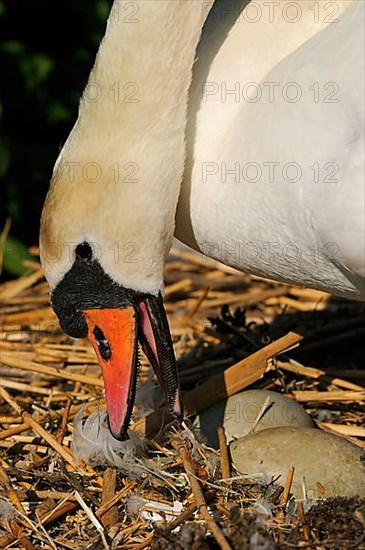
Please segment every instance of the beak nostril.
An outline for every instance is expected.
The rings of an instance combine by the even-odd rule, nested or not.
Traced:
[[[107,339],[101,329],[96,325],[95,326],[93,331],[99,350],[100,354],[103,360],[107,361],[111,358],[112,352],[110,345]]]
[[[77,245],[75,251],[77,257],[84,260],[92,260],[93,251],[89,243],[85,242],[84,242]]]

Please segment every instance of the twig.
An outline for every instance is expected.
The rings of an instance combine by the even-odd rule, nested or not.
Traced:
[[[191,488],[196,504],[196,506],[203,519],[206,521],[209,528],[221,549],[224,550],[233,550],[219,527],[210,514],[208,510],[207,505],[198,480],[194,471],[194,468],[187,451],[183,446],[179,446],[179,451]]]
[[[196,414],[218,402],[236,393],[259,379],[265,373],[267,366],[267,360],[298,344],[304,338],[300,333],[290,332],[286,336],[282,337],[259,350],[229,368],[222,374],[212,377],[200,386],[185,394],[184,398],[184,402],[188,416]]]
[[[69,418],[70,421],[77,413],[80,409],[84,408],[84,411],[90,413],[96,410],[100,410],[100,407],[105,404],[105,399],[99,399],[95,402],[91,402],[88,404],[82,404],[71,407]],[[7,438],[21,433],[29,429],[30,427],[29,423],[25,422],[10,429],[5,430],[0,433],[0,441]],[[58,419],[65,414],[65,409],[56,412],[54,411],[48,411],[47,417],[42,418],[38,420],[38,423],[42,425],[50,420]]]
[[[358,437],[365,438],[365,428],[363,427],[354,425],[338,424],[326,422],[322,422],[316,421],[317,425],[321,428],[323,428],[326,430],[346,436],[353,437]]]
[[[40,280],[44,277],[43,270],[38,270],[30,275],[21,277],[14,282],[11,287],[8,287],[0,291],[0,300],[4,301],[15,296],[25,289],[28,288]]]
[[[227,442],[224,426],[223,428],[222,426],[217,429],[220,450],[221,470],[223,480],[229,479],[231,474],[230,471],[230,462],[228,453]]]
[[[317,379],[321,379],[323,382],[327,382],[338,386],[345,389],[355,391],[363,391],[364,387],[333,376],[325,371],[320,369],[304,366],[293,360],[289,361],[291,362],[277,361],[277,365],[280,369],[296,374],[302,375],[309,378]]]
[[[103,478],[102,503],[102,505],[107,503],[115,497],[116,483],[116,470],[111,468],[107,468],[104,473]],[[112,505],[109,509],[99,516],[104,527],[108,527],[112,526],[118,522],[118,509],[116,505]]]
[[[80,493],[77,491],[75,491],[75,496],[78,502],[85,512],[87,516],[92,523],[95,527],[98,532],[99,533],[102,540],[103,544],[105,550],[109,550],[109,546],[105,536],[104,529],[102,525],[85,502],[82,497]]]
[[[62,445],[62,443],[66,433],[68,420],[69,420],[69,416],[72,403],[71,397],[67,397],[67,402],[64,409],[64,415],[63,413],[61,424],[57,438],[58,443]]]
[[[20,416],[28,423],[35,432],[39,435],[67,462],[75,469],[77,468],[76,462],[73,457],[64,447],[36,421],[27,412],[22,410],[20,406],[15,402],[7,391],[0,385],[0,395],[17,413]]]
[[[68,501],[68,496],[64,500],[60,501],[54,509],[41,516],[40,519],[43,525],[48,525],[59,519],[63,516],[73,511],[78,508],[78,503]]]
[[[296,401],[303,402],[311,401],[320,402],[327,402],[325,401],[338,402],[356,401],[360,402],[365,400],[365,391],[326,391],[304,390],[297,390],[292,392],[293,396],[295,397]]]
[[[12,486],[11,481],[7,473],[4,468],[0,464],[0,483],[7,492],[7,497],[11,503],[15,506],[18,511],[27,517],[27,514],[21,502],[17,493]]]
[[[310,542],[310,538],[305,518],[303,503],[300,500],[298,503],[298,508],[300,519],[302,526],[303,535],[305,542],[309,544]]]
[[[173,531],[175,529],[190,518],[193,513],[197,510],[197,504],[194,502],[186,507],[186,508],[179,516],[169,523],[166,527],[166,531],[169,532]],[[134,550],[142,550],[151,544],[152,540],[153,540],[154,532],[151,532],[148,536],[143,542],[136,546]]]
[[[96,516],[100,518],[104,514],[112,507],[117,504],[118,501],[128,493],[131,489],[133,485],[133,483],[129,483],[121,490],[111,499],[107,502],[103,503],[100,507],[96,512]]]
[[[280,499],[280,505],[285,506],[286,506],[287,503],[289,498],[291,488],[294,474],[295,470],[294,466],[291,466],[288,470],[287,476],[284,488],[284,490]]]
[[[90,376],[75,373],[65,372],[64,370],[60,370],[54,367],[47,366],[31,361],[26,361],[15,357],[10,353],[3,352],[1,356],[2,363],[8,366],[42,374],[52,377],[83,383],[99,387],[103,387],[103,383],[102,379]]]
[[[190,309],[187,314],[188,317],[192,318],[197,312],[204,301],[207,297],[211,288],[208,285],[201,293],[201,294],[197,300]]]
[[[52,549],[57,550],[57,548],[55,544],[50,537],[45,528],[42,524],[41,520],[37,513],[36,512],[37,521],[38,519],[38,523],[37,525],[42,532],[43,532],[49,543]]]

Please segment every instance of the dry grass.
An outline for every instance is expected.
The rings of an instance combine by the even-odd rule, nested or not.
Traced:
[[[309,525],[301,507],[295,516],[288,515],[285,505],[290,495],[290,471],[285,487],[263,486],[238,476],[226,479],[231,467],[225,447],[224,433],[220,433],[220,453],[201,446],[195,450],[185,435],[173,428],[160,429],[168,421],[161,402],[158,411],[134,422],[134,428],[149,437],[144,455],[158,465],[160,476],[148,472],[133,480],[109,467],[94,467],[77,463],[70,449],[74,417],[82,406],[87,413],[105,408],[101,375],[93,352],[87,341],[76,341],[63,334],[49,305],[48,289],[38,265],[32,264],[28,275],[0,286],[2,323],[1,328],[0,493],[20,514],[1,520],[0,548],[70,548],[74,550],[106,548],[250,548],[246,535],[250,533],[267,541],[268,547],[334,548],[331,533],[321,534],[313,522]],[[360,304],[333,299],[324,293],[282,285],[240,273],[197,255],[175,250],[166,266],[166,305],[178,360],[187,416],[204,409],[223,397],[246,387],[274,389],[302,403],[321,428],[339,434],[364,447],[364,307]],[[341,548],[354,548],[363,529],[364,511],[359,502],[353,513],[359,529],[349,533]],[[153,527],[146,514],[156,505],[169,505],[168,522]],[[257,502],[261,497],[273,507],[273,514],[258,521]],[[147,379],[148,366],[142,357],[141,380]],[[137,498],[139,510],[133,511],[130,501]],[[182,509],[172,509],[174,502],[182,503]],[[345,503],[344,510],[353,508]],[[183,525],[179,533],[173,531]]]

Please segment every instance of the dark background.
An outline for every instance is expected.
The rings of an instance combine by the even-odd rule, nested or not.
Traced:
[[[103,35],[112,0],[65,0],[61,2],[18,0],[0,1],[1,42],[0,46],[1,74],[1,107],[2,123],[0,147],[0,171],[2,194],[0,210],[0,234],[3,230],[6,218],[10,218],[12,222],[6,245],[2,247],[4,273],[7,277],[21,274],[23,269],[21,261],[26,255],[26,246],[38,244],[39,220],[43,203],[49,184],[55,160],[77,117],[78,102],[93,64],[99,43]]]

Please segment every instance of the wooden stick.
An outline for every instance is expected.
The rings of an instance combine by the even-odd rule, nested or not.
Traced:
[[[177,517],[166,526],[166,532],[170,532],[179,526],[190,518],[193,513],[197,510],[197,506],[196,501],[186,507],[186,509]],[[144,541],[136,546],[133,550],[142,550],[150,545],[152,541],[154,536],[154,531],[148,535]]]
[[[63,516],[73,511],[78,508],[79,504],[78,502],[71,502],[66,500],[66,501],[60,503],[51,511],[46,513],[40,518],[43,525],[48,525],[59,519]]]
[[[3,387],[10,389],[18,390],[21,392],[26,392],[38,394],[47,396],[54,395],[58,395],[58,396],[62,395],[66,396],[67,395],[63,392],[56,390],[53,393],[53,390],[49,388],[45,388],[33,385],[6,379],[3,378],[1,381]]]
[[[195,500],[196,506],[203,519],[204,519],[217,542],[219,546],[222,550],[232,550],[232,548],[225,537],[223,533],[209,512],[207,506],[205,499],[195,472],[193,464],[186,449],[181,445],[179,449],[180,456],[183,462],[184,468],[187,474],[190,486]]]
[[[197,300],[196,301],[192,306],[189,311],[188,310],[187,316],[191,318],[195,315],[204,301],[207,297],[209,293],[210,289],[209,287],[206,287],[201,293]]]
[[[103,475],[102,505],[107,503],[115,497],[116,483],[116,470],[111,468],[107,468]],[[109,509],[99,516],[102,523],[104,527],[109,527],[115,525],[118,521],[118,508],[115,504],[109,508]]]
[[[17,493],[13,487],[10,479],[7,473],[4,468],[0,464],[0,483],[6,491],[8,500],[10,501],[13,506],[15,506],[18,511],[25,516],[27,516],[27,513],[23,506]]]
[[[38,270],[30,275],[22,277],[13,282],[11,286],[5,288],[0,290],[0,301],[2,302],[17,295],[22,291],[31,286],[35,283],[44,278],[43,270]]]
[[[364,387],[342,379],[332,376],[325,371],[320,369],[304,366],[299,364],[295,362],[293,363],[289,362],[277,361],[277,365],[280,369],[285,370],[289,372],[302,375],[310,378],[317,379],[322,379],[322,380],[346,389],[356,391],[364,391]]]
[[[217,429],[219,443],[220,453],[221,467],[222,479],[226,480],[231,477],[230,468],[230,463],[228,451],[226,435],[225,430],[223,426],[222,426]]]
[[[100,507],[96,512],[96,516],[100,518],[112,507],[116,505],[121,498],[125,496],[132,488],[133,486],[133,482],[129,483],[109,500],[108,502],[103,503]]]
[[[297,344],[303,339],[302,334],[291,332],[286,335],[273,342],[227,369],[222,374],[212,377],[203,384],[184,395],[184,403],[188,417],[196,414],[218,402],[240,391],[263,376],[267,367],[267,360],[283,352]]]
[[[90,413],[100,409],[101,407],[105,405],[105,399],[98,399],[95,404],[95,401],[84,405],[85,404],[76,405],[71,408],[69,416],[69,420],[73,419],[76,414],[80,409],[84,407],[85,411]],[[19,425],[0,432],[0,441],[21,433],[29,429],[30,425],[26,422]],[[61,415],[65,414],[65,409],[56,412],[54,411],[49,411],[46,417],[37,420],[40,425],[44,424],[50,419],[59,419]]]
[[[56,368],[55,367],[45,366],[35,362],[22,360],[15,357],[9,353],[3,352],[1,355],[1,359],[2,363],[8,366],[42,374],[53,377],[72,381],[76,381],[99,387],[103,387],[103,383],[102,379],[90,376],[74,373],[67,372]]]
[[[365,428],[360,426],[340,424],[331,423],[327,422],[317,422],[318,425],[331,431],[343,435],[351,437],[360,437],[365,438]]]
[[[78,491],[75,491],[75,496],[78,502],[85,512],[88,518],[94,526],[99,534],[102,540],[103,544],[105,550],[109,550],[109,545],[106,539],[105,535],[104,528],[87,504],[86,504],[81,495]]]
[[[365,400],[365,391],[326,391],[304,390],[296,390],[292,392],[292,393],[296,400],[296,401],[303,402],[311,401],[316,402],[334,401],[336,402],[357,401],[361,402],[361,401]]]
[[[33,489],[33,485],[22,482],[22,483],[25,488],[19,491],[19,497],[23,500],[30,501],[33,499],[30,497],[34,495],[40,500],[43,500],[48,498],[56,500],[61,500],[66,499],[70,501],[76,502],[76,497],[71,493],[65,491],[49,490],[39,490]],[[31,492],[31,496],[27,492]]]
[[[67,425],[69,418],[70,411],[72,403],[72,399],[68,396],[66,405],[64,409],[64,414],[62,415],[62,419],[61,424],[57,438],[58,443],[62,445],[67,429]]]
[[[24,527],[20,526],[16,520],[10,520],[10,524],[13,534],[5,534],[0,537],[0,548],[6,548],[12,543],[17,540],[18,540],[22,548],[26,550],[37,550],[36,548],[29,539],[24,533]]]
[[[20,418],[9,415],[0,415],[0,424],[17,424],[21,422],[21,419],[18,419]]]
[[[287,503],[289,498],[291,488],[295,470],[294,466],[292,466],[288,469],[286,481],[282,495],[280,501],[280,505],[285,506],[286,506]]]
[[[67,462],[75,469],[77,469],[77,465],[75,460],[71,454],[61,445],[57,441],[54,437],[50,434],[36,421],[27,412],[22,410],[20,406],[15,402],[7,391],[0,385],[0,394],[3,399],[16,411],[18,415],[22,417],[36,433],[40,436]]]
[[[298,504],[298,508],[300,519],[302,526],[303,536],[306,543],[309,544],[310,542],[310,538],[307,525],[306,523],[304,510],[303,503],[304,502],[299,501]]]

